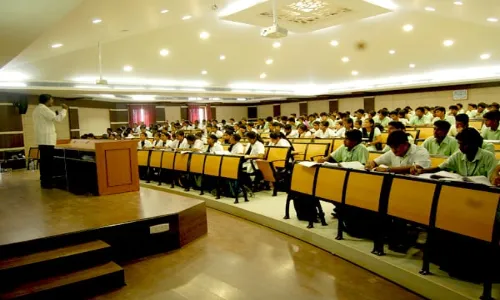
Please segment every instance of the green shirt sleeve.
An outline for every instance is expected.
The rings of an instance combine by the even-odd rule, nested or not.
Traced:
[[[458,166],[457,164],[459,160],[459,154],[461,153],[455,153],[442,163],[438,167],[442,170],[454,171],[458,173]]]
[[[358,158],[358,161],[363,164],[366,164],[369,158],[369,152],[367,148],[365,147],[360,147],[360,154]]]

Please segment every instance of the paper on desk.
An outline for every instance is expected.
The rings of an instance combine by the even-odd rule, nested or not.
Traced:
[[[185,154],[190,153],[193,151],[180,151],[180,154]]]
[[[340,166],[344,168],[355,169],[360,170],[364,170],[366,166],[357,161],[353,161],[351,162],[345,162],[339,163]]]
[[[313,161],[302,161],[297,164],[310,168],[315,166],[322,165],[322,163],[320,163]]]

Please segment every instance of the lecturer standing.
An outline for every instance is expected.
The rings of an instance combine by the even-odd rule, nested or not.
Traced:
[[[38,146],[40,157],[40,173],[41,187],[49,189],[52,188],[52,182],[53,154],[57,139],[55,126],[54,122],[61,122],[66,116],[68,107],[65,103],[61,105],[63,109],[59,112],[55,112],[49,108],[53,106],[54,101],[51,95],[45,94],[39,95],[39,105],[33,110],[33,118],[36,142]]]

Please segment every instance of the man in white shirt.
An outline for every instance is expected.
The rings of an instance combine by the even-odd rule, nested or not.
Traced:
[[[329,128],[329,122],[327,121],[322,121],[320,124],[320,129],[314,133],[315,138],[327,139],[328,138],[335,138],[335,136],[334,132],[330,129]]]
[[[294,130],[290,124],[286,124],[284,128],[285,134],[287,138],[299,138],[299,134],[297,130]]]
[[[147,131],[147,129],[145,125],[141,125],[140,130],[140,132],[145,134],[147,138],[153,138],[153,134],[149,131]]]
[[[311,131],[309,131],[306,125],[302,124],[300,125],[299,125],[297,129],[298,137],[301,138],[310,138],[312,136]]]
[[[374,169],[380,172],[387,172],[403,174],[409,174],[413,168],[418,167],[425,169],[431,167],[430,157],[428,151],[421,146],[418,146],[414,144],[410,144],[406,133],[402,131],[393,131],[388,138],[387,143],[391,148],[392,150],[378,157],[374,161],[370,161],[367,165],[367,169]]]
[[[40,155],[40,175],[41,187],[49,189],[52,188],[52,168],[54,147],[56,144],[57,138],[55,126],[54,122],[61,122],[66,116],[68,107],[66,104],[62,104],[62,110],[58,112],[55,112],[50,109],[54,101],[51,95],[45,94],[39,95],[39,105],[34,110],[32,115],[34,124],[36,144],[37,143]]]

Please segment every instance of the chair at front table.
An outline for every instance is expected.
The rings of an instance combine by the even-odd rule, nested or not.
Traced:
[[[222,161],[223,156],[219,155],[214,155],[208,154],[210,155],[206,155],[205,164],[204,162],[203,172],[202,185],[201,190],[202,190],[201,194],[203,194],[205,187],[207,176],[209,176],[216,179],[217,183],[216,182],[217,188],[216,187],[217,192],[216,199],[220,199],[220,186],[219,188],[220,182],[219,178],[220,174],[220,169]]]
[[[345,195],[344,191],[345,187],[348,170],[342,168],[322,166],[318,170],[315,193],[315,197],[319,200],[336,203],[338,205],[342,205]],[[342,222],[341,215],[339,215],[338,226],[341,226]],[[336,239],[342,239],[338,235]],[[320,205],[319,201],[316,205]],[[312,223],[308,224],[312,227]]]
[[[160,177],[159,181],[159,185],[161,185],[164,176],[162,171],[163,169],[173,171],[174,169],[174,163],[176,152],[172,151],[163,151],[163,153],[161,163]],[[173,189],[174,185],[174,180],[172,176],[173,175],[172,173],[174,172],[166,172],[167,180],[164,182],[171,182],[172,184],[171,186]]]
[[[149,165],[147,177],[147,182],[149,183],[151,179],[151,176],[152,168],[156,168],[158,171],[158,178],[159,178],[161,170],[161,164],[162,156],[164,151],[155,150],[151,150],[149,161]]]
[[[149,160],[150,150],[137,150],[138,161],[139,173],[140,179],[147,179],[149,166]]]
[[[189,191],[191,186],[192,181],[195,180],[193,175],[200,175],[202,179],[202,177],[206,155],[205,153],[192,153],[190,158],[189,165],[189,178],[188,183],[186,187],[186,191]],[[200,193],[200,195],[203,195],[203,189]],[[202,185],[201,183],[200,188]]]
[[[329,145],[327,144],[308,144],[307,150],[304,159],[308,161],[312,160],[316,160],[318,158],[327,156],[329,153]]]
[[[229,180],[234,183],[235,204],[239,203],[238,198],[240,187],[240,180],[243,174],[242,175],[243,156],[235,156],[223,155],[222,158],[222,162],[220,168],[220,178]],[[248,202],[248,198],[247,193],[245,188],[241,186],[241,190],[242,190],[245,202]],[[219,194],[221,189],[218,189]]]

